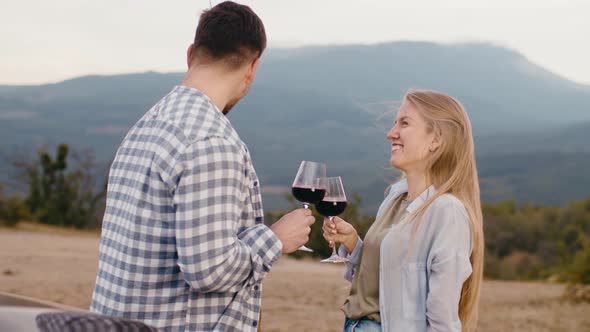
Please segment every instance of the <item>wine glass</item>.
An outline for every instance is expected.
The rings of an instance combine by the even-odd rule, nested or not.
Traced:
[[[330,222],[334,223],[333,218],[343,213],[347,205],[347,200],[343,186],[342,181],[340,177],[330,177],[325,179],[326,185],[326,193],[323,200],[315,204],[316,210],[322,215],[329,218]],[[336,248],[336,244],[333,245],[332,255],[328,258],[321,261],[322,262],[341,263],[350,261],[349,259],[338,256]]]
[[[326,192],[325,186],[326,170],[326,166],[324,163],[320,163],[307,161],[302,161],[292,186],[292,193],[295,198],[302,203],[304,209],[308,209],[310,204],[314,204],[322,200]],[[300,246],[299,250],[312,252],[314,251],[304,246]]]

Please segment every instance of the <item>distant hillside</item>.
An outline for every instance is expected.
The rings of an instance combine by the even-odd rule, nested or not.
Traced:
[[[361,193],[367,207],[375,207],[382,196],[384,187],[394,174],[388,170],[388,144],[384,138],[393,118],[391,111],[408,88],[415,87],[443,90],[459,98],[465,105],[472,119],[477,144],[484,199],[493,201],[510,198],[543,202],[559,203],[590,194],[586,173],[582,168],[589,160],[586,133],[590,126],[590,87],[573,83],[536,66],[514,51],[486,44],[443,45],[430,43],[399,42],[383,44],[270,50],[265,53],[256,81],[249,95],[230,113],[230,119],[251,149],[263,186],[289,186],[301,159],[328,161],[329,173],[343,175],[348,191]],[[150,72],[141,74],[82,77],[54,84],[34,86],[0,86],[0,152],[65,142],[75,146],[94,149],[101,161],[108,162],[126,131],[143,113],[183,78],[181,73],[163,74]],[[567,174],[567,181],[561,186],[547,184],[548,178],[558,179]]]
[[[505,133],[498,135],[488,135],[477,138],[478,147],[478,152],[482,155],[507,154],[517,154],[524,151],[531,152],[548,152],[548,151],[565,153],[572,152],[590,152],[590,145],[588,141],[590,137],[590,122],[583,122],[558,128],[552,128],[544,130],[531,130],[526,128],[522,131],[518,132]],[[590,107],[586,109],[590,112]]]

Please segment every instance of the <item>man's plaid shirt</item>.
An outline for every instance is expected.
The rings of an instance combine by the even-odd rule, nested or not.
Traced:
[[[128,133],[118,150],[109,174],[106,208],[102,227],[97,278],[90,310],[98,313],[143,321],[166,331],[256,331],[260,312],[262,281],[272,264],[281,256],[282,244],[264,223],[259,183],[247,149],[228,120],[209,98],[197,90],[184,86],[177,86],[144,115]]]

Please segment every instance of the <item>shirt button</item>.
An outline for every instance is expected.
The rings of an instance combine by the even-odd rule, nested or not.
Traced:
[[[258,291],[259,289],[259,287],[260,286],[256,285],[253,287],[254,291]]]
[[[258,181],[254,181],[253,185],[256,187],[257,185],[258,187]]]
[[[259,324],[258,323],[257,321],[253,321],[252,324],[253,327],[255,327]]]

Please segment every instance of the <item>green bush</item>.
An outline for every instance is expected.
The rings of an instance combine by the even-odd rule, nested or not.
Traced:
[[[5,197],[4,192],[4,186],[0,183],[0,222],[4,225],[11,226],[15,226],[19,221],[30,218],[30,214],[27,208],[25,202],[21,198],[16,195],[9,197]]]
[[[39,150],[37,160],[21,163],[23,181],[28,185],[28,192],[25,202],[34,219],[42,223],[53,225],[81,228],[92,226],[96,226],[100,224],[97,220],[103,207],[103,200],[106,188],[97,189],[92,178],[93,156],[88,155],[78,161],[77,167],[71,168],[68,161],[70,154],[68,145],[62,144],[57,147],[55,159],[46,150]]]
[[[577,284],[585,284],[590,285],[590,241],[585,241],[583,249],[577,252],[574,257],[573,261],[570,267],[569,272],[570,282]]]
[[[6,200],[6,206],[4,214],[2,217],[5,221],[7,225],[12,226],[16,225],[19,221],[23,220],[27,220],[30,218],[30,214],[28,210],[24,201],[20,197],[16,196],[12,196]]]

